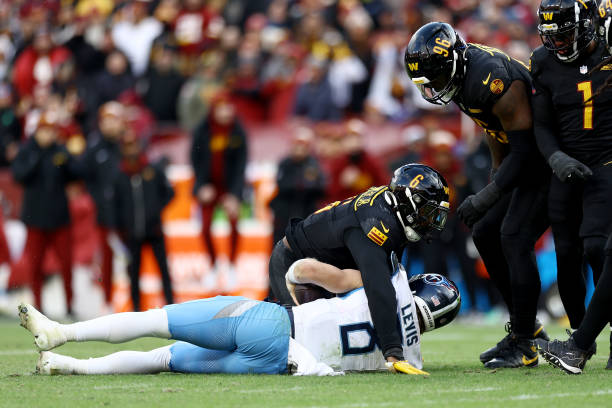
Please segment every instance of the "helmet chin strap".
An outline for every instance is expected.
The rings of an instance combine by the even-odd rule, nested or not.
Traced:
[[[397,210],[398,206],[397,200],[393,193],[389,192],[390,191],[385,191],[384,197],[386,202],[394,208],[397,217],[404,230],[405,235],[409,242],[416,242],[420,241],[421,237],[419,234],[410,227],[405,225],[399,210]],[[411,202],[413,206],[415,206],[411,199],[413,197],[409,196]]]

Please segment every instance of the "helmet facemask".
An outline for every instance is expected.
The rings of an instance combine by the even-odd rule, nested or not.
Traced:
[[[451,102],[459,89],[459,82],[457,79],[457,52],[453,50],[453,55],[452,68],[449,73],[444,71],[448,71],[448,69],[442,68],[441,72],[435,77],[430,79],[426,77],[412,78],[413,83],[417,86],[423,98],[430,103],[441,105],[445,105]]]

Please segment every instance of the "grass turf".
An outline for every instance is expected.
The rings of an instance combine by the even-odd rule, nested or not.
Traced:
[[[476,327],[457,324],[424,336],[423,349],[426,370],[432,373],[430,377],[386,374],[353,374],[342,377],[315,378],[280,376],[187,375],[166,373],[158,375],[90,376],[42,376],[33,374],[37,357],[31,335],[14,321],[0,319],[0,407],[35,407],[174,406],[183,408],[192,406],[219,407],[367,407],[426,406],[481,407],[504,406],[539,407],[543,406],[568,407],[612,407],[612,372],[604,370],[608,356],[609,344],[606,330],[597,343],[599,352],[588,364],[582,376],[570,376],[550,366],[540,357],[540,367],[532,369],[485,370],[478,360],[478,353],[496,343],[504,334],[501,327]],[[147,350],[169,343],[158,339],[143,339],[118,345],[94,342],[66,344],[56,351],[80,358],[99,356],[124,349]],[[557,338],[566,337],[561,327],[547,326],[548,333]]]

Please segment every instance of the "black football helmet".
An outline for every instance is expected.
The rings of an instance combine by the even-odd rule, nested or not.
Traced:
[[[405,50],[405,68],[412,81],[419,89],[424,99],[431,103],[442,105],[448,104],[460,88],[465,72],[465,59],[463,54],[466,48],[466,43],[448,23],[433,22],[425,25],[415,32]]]
[[[612,30],[609,29],[612,23],[612,5],[608,2],[602,1],[601,5],[599,6],[597,20],[598,33],[600,36],[604,40],[609,51],[612,53]]]
[[[456,317],[459,312],[461,304],[461,296],[455,284],[450,279],[438,274],[421,274],[410,277],[409,281],[410,287],[414,296],[415,302],[422,318],[425,332],[440,328],[448,324]]]
[[[538,30],[543,44],[548,50],[552,51],[561,62],[571,62],[577,59],[588,46],[595,37],[595,16],[598,8],[595,0],[542,0],[538,10],[539,25]]]
[[[395,170],[394,174],[389,185],[389,189],[385,195],[385,199],[396,213],[409,241],[415,242],[428,235],[435,230],[441,231],[445,225],[449,209],[449,187],[443,176],[431,167],[420,164],[407,164]]]

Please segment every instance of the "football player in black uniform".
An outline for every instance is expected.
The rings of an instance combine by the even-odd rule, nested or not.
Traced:
[[[424,25],[413,36],[405,51],[405,62],[407,73],[420,90],[424,98],[432,103],[446,104],[453,100],[460,109],[485,130],[493,161],[491,182],[475,195],[467,197],[457,210],[460,217],[472,230],[473,238],[491,278],[502,294],[510,313],[510,323],[507,327],[508,335],[494,347],[482,353],[480,358],[487,368],[537,366],[538,360],[534,340],[535,336],[547,337],[540,323],[536,321],[537,304],[540,291],[540,281],[533,247],[547,227],[546,203],[550,171],[539,154],[533,134],[530,103],[531,79],[527,66],[498,50],[478,44],[466,44],[450,25],[436,22]]]
[[[408,241],[415,242],[430,235],[434,231],[443,229],[449,208],[448,184],[438,172],[427,166],[418,164],[409,164],[396,169],[389,186],[372,187],[360,195],[332,203],[303,219],[292,219],[287,227],[285,237],[277,243],[270,258],[269,271],[271,295],[283,304],[294,305],[286,286],[285,275],[291,265],[298,259],[314,258],[342,269],[358,269],[361,273],[365,291],[383,354],[388,361],[403,360],[400,334],[397,329],[395,292],[390,280],[382,278],[392,273],[388,260],[391,252],[401,253]]]
[[[544,0],[539,7],[540,31],[544,46],[537,49],[532,56],[535,89],[534,100],[534,111],[536,115],[536,134],[540,148],[558,177],[563,181],[573,181],[581,195],[581,204],[584,211],[580,232],[587,258],[592,267],[597,286],[590,304],[578,328],[567,341],[557,341],[541,344],[541,353],[548,361],[570,373],[579,374],[594,351],[595,339],[612,317],[612,235],[608,235],[612,222],[612,214],[609,209],[609,201],[612,196],[612,120],[612,92],[606,90],[611,81],[612,59],[610,52],[612,41],[610,26],[612,19],[612,3],[604,1],[597,12],[594,1]],[[599,15],[599,30],[605,42],[596,37],[594,20]],[[605,368],[612,369],[612,357]],[[576,183],[588,177],[588,181]],[[558,125],[551,128],[551,122]]]

